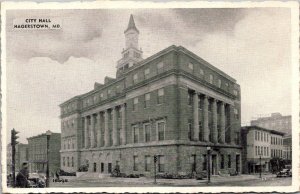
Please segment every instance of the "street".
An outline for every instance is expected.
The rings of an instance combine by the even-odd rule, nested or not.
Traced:
[[[182,187],[191,186],[198,186],[202,187],[209,186],[287,186],[291,185],[292,179],[291,177],[280,178],[276,178],[274,175],[270,176],[260,179],[256,176],[256,177],[249,175],[240,175],[242,176],[230,177],[231,178],[225,177],[212,177],[211,183],[207,184],[207,180],[183,179],[157,179],[157,184],[154,184],[153,178],[144,178],[146,177],[138,178],[116,178],[108,177],[104,179],[79,180],[71,180],[65,183],[55,183],[51,182],[49,187],[134,187],[139,186],[137,187],[158,186],[184,186]]]

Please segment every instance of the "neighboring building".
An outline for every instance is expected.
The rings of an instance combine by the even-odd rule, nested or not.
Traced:
[[[47,138],[46,133],[44,133],[39,135],[28,138],[27,137],[28,143],[28,158],[29,162],[30,172],[35,172],[44,173],[46,172],[47,162]],[[59,133],[52,133],[50,137],[49,144],[49,172],[51,173],[55,173],[60,167],[60,155],[59,150],[60,152],[61,138],[61,134]]]
[[[21,169],[22,165],[23,162],[27,162],[28,160],[28,146],[29,145],[20,143],[16,145],[15,163],[15,171],[17,172]],[[7,173],[9,174],[11,173],[12,161],[12,149],[11,144],[8,144],[7,147]]]
[[[12,148],[10,142],[7,146],[7,151],[6,155],[7,159],[7,174],[11,174],[12,172]]]
[[[284,133],[274,130],[272,130],[256,126],[249,126],[245,127],[242,127],[242,134],[243,156],[243,173],[256,173],[260,172],[260,166],[263,172],[267,172],[271,170],[270,160],[273,158],[283,158],[283,152],[284,148],[283,143],[283,139]],[[261,160],[259,159],[261,155]]]
[[[292,160],[292,138],[290,134],[289,136],[287,136],[283,137],[283,144],[284,148],[282,149],[284,149],[283,154],[283,158],[287,160]]]
[[[61,104],[61,128],[62,132],[61,149],[61,168],[66,171],[73,172],[78,170],[81,165],[88,164],[90,172],[105,173],[110,173],[118,163],[122,173],[143,174],[147,176],[153,174],[153,156],[158,154],[158,172],[164,172],[178,174],[187,174],[195,171],[199,172],[207,170],[207,146],[213,147],[211,157],[212,165],[211,174],[234,172],[241,172],[240,109],[240,87],[234,79],[186,49],[180,46],[171,46],[145,59],[142,59],[142,52],[139,48],[138,43],[139,32],[131,15],[128,27],[125,31],[126,47],[122,52],[123,58],[118,61],[116,79],[106,77],[104,84],[95,83],[93,90],[85,94],[74,97]]]
[[[251,123],[252,126],[259,126],[265,128],[274,130],[282,132],[286,134],[287,135],[291,135],[292,129],[292,120],[291,115],[283,116],[279,113],[272,113],[271,116],[265,117],[261,117],[255,120],[252,120]]]

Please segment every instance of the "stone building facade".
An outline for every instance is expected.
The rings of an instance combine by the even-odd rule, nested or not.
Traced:
[[[88,172],[110,173],[118,163],[122,173],[143,174],[147,176],[153,174],[153,156],[158,155],[157,171],[178,174],[187,174],[195,171],[199,172],[207,170],[207,146],[212,147],[211,160],[212,174],[225,173],[232,171],[241,172],[240,111],[240,87],[234,79],[186,49],[181,46],[171,46],[143,60],[142,53],[138,46],[138,40],[139,32],[135,25],[133,17],[131,15],[128,27],[125,31],[126,47],[122,53],[122,59],[117,62],[117,71],[115,79],[106,77],[103,84],[95,83],[93,91],[73,97],[60,105],[61,111],[62,146],[61,153],[61,168],[66,171],[73,172],[78,170],[81,165],[89,164]]]
[[[46,173],[47,161],[47,138],[46,133],[44,133],[39,135],[28,138],[27,137],[28,143],[28,153],[29,171],[32,172]],[[49,142],[49,171],[52,176],[60,167],[60,163],[61,135],[60,133],[51,133],[50,139]]]
[[[243,156],[243,173],[256,173],[260,172],[260,167],[263,172],[269,172],[271,168],[270,163],[271,158],[283,158],[283,149],[284,151],[283,139],[284,133],[274,130],[272,130],[256,126],[249,126],[245,127],[242,127],[242,134]],[[260,159],[261,156],[261,161]]]

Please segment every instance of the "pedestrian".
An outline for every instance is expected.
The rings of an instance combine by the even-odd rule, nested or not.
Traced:
[[[29,176],[28,168],[28,164],[29,163],[25,162],[22,164],[22,168],[17,175],[16,180],[16,187],[24,188],[28,188],[29,186],[28,180]]]

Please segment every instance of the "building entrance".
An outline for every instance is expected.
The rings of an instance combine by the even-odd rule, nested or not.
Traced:
[[[212,160],[211,173],[212,175],[216,175],[217,173],[217,155],[212,155]]]

